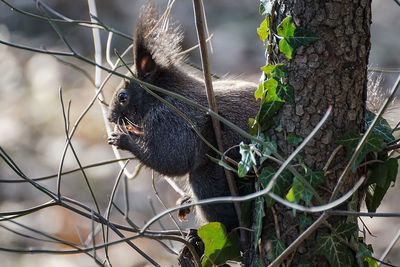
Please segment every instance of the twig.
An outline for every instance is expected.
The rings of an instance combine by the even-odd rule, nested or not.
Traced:
[[[288,201],[275,194],[264,189],[262,190],[248,195],[237,197],[229,196],[231,197],[218,197],[201,200],[197,202],[189,203],[174,207],[160,213],[147,222],[145,226],[141,229],[140,233],[144,233],[148,228],[151,225],[162,217],[166,215],[171,212],[178,210],[182,208],[186,208],[198,205],[203,205],[219,203],[224,203],[241,202],[251,200],[266,194],[275,200],[291,208],[301,211],[313,213],[323,212],[331,209],[343,203],[353,195],[363,183],[365,179],[364,175],[353,187],[353,188],[340,198],[336,200],[323,205],[311,207],[307,207],[294,203]]]
[[[326,173],[328,169],[336,155],[343,147],[342,145],[339,145],[332,153],[330,156],[323,169],[324,173]]]
[[[82,166],[82,169],[87,169],[104,165],[115,163],[119,161],[123,161],[136,159],[136,157],[129,157],[127,158],[115,159],[92,164],[84,166]],[[0,179],[0,183],[24,183],[28,182],[26,180],[14,179]],[[54,178],[57,178],[58,174],[52,174],[54,175],[50,175],[36,178],[31,178],[32,180],[36,182]],[[61,175],[65,175],[73,173],[81,170],[80,168],[76,168],[71,170],[62,172]]]
[[[194,12],[195,19],[196,23],[197,34],[200,47],[200,52],[203,70],[204,79],[205,83],[207,99],[209,108],[217,114],[218,114],[218,110],[214,92],[213,90],[212,81],[208,56],[207,45],[204,30],[201,11],[201,5],[200,0],[193,0]],[[222,140],[220,121],[212,117],[212,123],[217,144],[219,152],[223,153],[224,151]],[[231,172],[225,168],[224,169],[225,174],[230,192],[232,196],[240,196],[233,176]],[[239,203],[235,203],[235,208],[240,226],[244,226],[241,217],[241,208]],[[246,243],[246,233],[241,230],[241,235],[242,243]]]
[[[155,185],[154,172],[153,170],[152,173],[152,187],[156,197],[159,201],[162,206],[166,209],[167,209],[167,206],[165,205],[158,192]],[[172,221],[180,232],[181,232],[181,236],[184,237],[182,230],[176,220],[172,215],[171,212],[169,215]]]
[[[95,22],[80,20],[76,20],[70,19],[60,14],[65,19],[53,19],[42,16],[21,10],[12,5],[7,1],[3,0],[0,0],[2,2],[9,7],[10,7],[11,10],[26,16],[32,18],[43,21],[48,21],[49,19],[54,22],[56,23],[71,24],[76,24],[84,27],[93,28],[93,27],[100,28],[107,31],[112,32],[122,37],[131,41],[132,41],[132,37],[128,35],[118,31],[104,24],[99,22]],[[47,7],[47,11],[49,11],[53,13],[49,7]],[[43,4],[43,8],[46,8]]]
[[[400,229],[399,229],[396,235],[392,240],[388,247],[386,249],[379,260],[378,266],[382,265],[381,264],[385,259],[391,250],[397,242],[399,240],[400,236]]]

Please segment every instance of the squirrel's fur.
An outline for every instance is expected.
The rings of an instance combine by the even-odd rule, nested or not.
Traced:
[[[169,176],[182,176],[189,173],[188,185],[189,193],[195,200],[230,195],[223,168],[212,162],[206,155],[217,156],[198,136],[187,121],[163,103],[147,93],[140,85],[131,81],[127,81],[115,92],[110,108],[109,118],[120,128],[110,136],[108,143],[132,152],[143,164],[160,173]],[[181,31],[176,27],[162,28],[162,23],[157,24],[159,19],[158,15],[152,6],[148,5],[138,20],[134,37],[134,64],[132,68],[133,73],[141,80],[184,96],[204,106],[208,104],[203,81],[189,73],[182,65],[182,58],[178,55],[182,38]],[[243,129],[248,130],[248,118],[256,116],[259,106],[254,97],[255,84],[236,80],[221,80],[213,81],[215,94],[220,114]],[[158,94],[163,98],[185,114],[208,141],[216,147],[215,139],[210,116],[170,96]],[[199,207],[200,212],[206,221],[216,221],[221,222],[230,230],[238,225],[237,217],[233,204],[213,204]],[[224,148],[228,149],[240,143],[244,138],[228,127],[221,125],[223,144]],[[237,149],[232,149],[228,155],[236,160],[241,160]]]

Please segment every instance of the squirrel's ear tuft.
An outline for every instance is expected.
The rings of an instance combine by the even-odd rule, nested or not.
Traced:
[[[146,76],[154,72],[159,67],[166,68],[179,61],[180,43],[182,39],[182,35],[181,30],[177,27],[173,27],[167,18],[160,18],[159,15],[152,4],[149,4],[142,9],[142,12],[138,20],[134,36],[134,58],[135,66],[139,76]]]

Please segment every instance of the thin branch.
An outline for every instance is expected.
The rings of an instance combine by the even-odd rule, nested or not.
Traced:
[[[167,207],[161,198],[156,188],[155,183],[154,175],[154,171],[152,171],[152,187],[156,197],[159,201],[162,206],[166,209],[168,209]],[[172,221],[180,232],[182,237],[184,236],[182,232],[182,230],[176,220],[171,213],[169,215]]]
[[[358,189],[361,186],[365,179],[364,175],[353,187],[352,189],[340,198],[336,200],[323,205],[311,207],[307,207],[294,203],[288,201],[273,193],[266,190],[266,188],[260,191],[250,194],[244,196],[236,197],[231,196],[229,197],[219,197],[211,198],[203,200],[174,207],[164,211],[160,213],[147,222],[145,226],[141,229],[140,233],[144,233],[148,228],[151,225],[162,217],[166,215],[171,212],[178,210],[182,208],[186,208],[194,206],[211,204],[220,203],[224,203],[241,202],[251,200],[266,194],[277,201],[291,208],[301,211],[313,213],[323,212],[333,208],[340,205],[350,198]]]
[[[397,233],[394,238],[393,238],[391,242],[384,252],[379,260],[379,262],[378,266],[382,265],[381,264],[385,259],[391,250],[397,242],[399,240],[400,236],[400,228]]]
[[[209,108],[217,114],[218,114],[218,110],[212,83],[207,47],[206,39],[203,24],[201,6],[201,0],[193,0],[194,13],[196,25],[198,40],[200,47],[200,52],[203,70],[204,79],[206,92],[208,103]],[[212,123],[217,144],[219,150],[222,154],[224,151],[224,147],[223,147],[221,130],[220,121],[215,118],[212,118]],[[231,195],[234,196],[239,196],[239,192],[237,188],[233,174],[228,170],[224,167],[224,171]],[[241,208],[239,203],[235,203],[234,205],[240,226],[244,226],[241,217]],[[245,242],[246,236],[245,232],[241,231],[241,236],[242,242]]]
[[[400,217],[400,213],[387,213],[365,212],[361,212],[342,210],[331,210],[326,212],[327,213],[330,215],[343,216],[348,216],[367,217],[371,217],[369,218],[378,217]]]
[[[95,167],[97,167],[110,164],[115,163],[119,161],[123,161],[136,159],[136,157],[129,157],[127,158],[115,159],[92,164],[84,166],[82,166],[82,169],[87,169]],[[29,181],[17,179],[0,179],[0,183],[25,183]],[[50,175],[36,178],[31,178],[32,180],[36,182],[54,178],[57,178],[58,174],[52,174],[54,175]],[[81,170],[80,168],[76,168],[71,170],[62,172],[61,175],[65,175],[73,173]]]
[[[53,19],[42,16],[28,12],[22,10],[17,8],[5,0],[0,0],[2,2],[9,7],[10,7],[11,10],[31,18],[43,21],[48,21],[49,19],[54,22],[57,23],[70,24],[74,24],[85,27],[92,28],[100,28],[109,32],[113,32],[113,33],[122,37],[128,40],[132,41],[132,37],[128,35],[118,31],[100,22],[94,22],[82,20],[76,20],[70,19],[60,14],[65,19]],[[41,2],[41,6],[51,13],[55,13],[51,11],[52,9],[47,6],[45,7]]]

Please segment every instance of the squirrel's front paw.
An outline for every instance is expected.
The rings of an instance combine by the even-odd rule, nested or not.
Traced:
[[[113,145],[120,149],[127,149],[129,146],[129,137],[127,134],[119,132],[113,132],[109,138],[108,139],[108,144]]]

